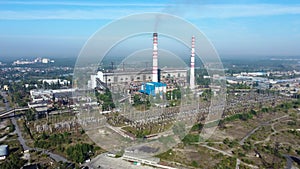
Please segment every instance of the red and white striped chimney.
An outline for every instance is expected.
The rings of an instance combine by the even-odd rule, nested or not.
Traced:
[[[190,89],[194,89],[195,87],[195,38],[196,37],[192,36],[191,52],[191,60],[190,75]]]
[[[157,48],[158,42],[158,35],[157,33],[153,33],[153,64],[152,77],[153,75],[152,80],[154,82],[158,82],[158,46]]]

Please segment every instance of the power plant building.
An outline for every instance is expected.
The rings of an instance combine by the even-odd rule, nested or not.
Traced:
[[[103,82],[109,85],[113,85],[115,83],[121,83],[142,82],[153,82],[152,77],[152,72],[151,70],[137,71],[119,71],[117,70],[113,72],[104,72],[101,78],[98,75],[97,79],[98,78]],[[160,81],[162,81],[167,78],[172,78],[176,79],[182,83],[187,83],[188,70],[186,69],[166,69],[159,71],[160,73],[158,74]]]
[[[91,80],[88,82],[88,86],[91,88],[93,88],[97,87],[97,81],[99,80],[103,82],[104,82],[103,76],[104,78],[103,72],[99,71],[98,71],[96,75],[92,75],[90,76]]]
[[[119,89],[121,85],[123,89],[130,85],[138,86],[141,88],[137,89],[147,94],[156,95],[158,91],[166,91],[165,89],[172,88],[168,84],[172,83],[181,86],[190,86],[191,89],[195,89],[195,37],[192,35],[191,46],[190,68],[179,68],[181,69],[173,68],[168,68],[158,69],[158,34],[153,32],[153,40],[152,63],[152,68],[150,67],[146,68],[142,70],[137,70],[130,68],[126,70],[123,66],[123,69],[117,69],[110,71],[98,72],[97,75],[91,75],[88,86],[91,88],[100,87],[104,85],[112,89],[114,88]],[[190,75],[189,82],[188,79],[188,75]],[[163,86],[164,89],[159,89]],[[163,83],[167,83],[163,85]]]
[[[159,95],[161,96],[162,94],[166,93],[167,89],[167,85],[163,83],[157,82],[147,82],[149,83],[145,83],[141,85],[141,88],[140,92],[145,94],[154,96]]]

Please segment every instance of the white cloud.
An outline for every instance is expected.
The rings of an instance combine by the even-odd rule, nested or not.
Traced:
[[[52,19],[71,20],[78,19],[82,20],[89,19],[116,19],[124,16],[133,14],[134,13],[140,13],[147,12],[147,10],[138,10],[116,9],[106,9],[98,10],[94,9],[96,10],[41,10],[19,11],[0,11],[0,20],[29,20]],[[154,11],[154,9],[149,9],[149,11]]]
[[[141,6],[142,4],[132,4],[140,7],[117,8],[113,6],[117,4],[111,4],[112,6],[108,7],[88,9],[70,9],[66,8],[65,10],[52,9],[38,10],[4,10],[0,11],[0,19],[5,20],[23,20],[46,19],[117,19],[117,18],[135,13],[152,12],[158,12],[162,11],[168,13],[184,17],[188,19],[211,18],[225,18],[248,17],[264,16],[283,15],[300,14],[300,5],[287,5],[265,4],[237,5],[226,5],[222,4],[214,5],[185,5],[169,6],[165,8],[161,6],[155,6],[155,4],[144,4],[146,6]],[[57,1],[52,3],[58,3]],[[179,9],[181,10],[174,10]]]
[[[31,39],[36,40],[43,40],[47,39],[62,40],[80,40],[84,41],[87,40],[88,37],[84,36],[63,36],[59,35],[61,36],[45,35],[0,35],[0,39],[2,40],[4,39],[6,40],[11,39],[15,39],[22,40],[20,39],[26,40],[30,40],[28,39],[33,40]]]
[[[265,4],[255,4],[253,5],[205,5],[201,7],[202,6],[194,6],[195,10],[192,10],[193,12],[198,11],[201,15],[201,11],[197,10],[195,9],[198,7],[203,10],[204,10],[203,15],[198,16],[200,17],[217,18],[223,18],[244,17],[265,16],[279,15],[294,14],[300,14],[300,5],[287,5]]]
[[[45,6],[49,5],[64,6],[80,6],[85,7],[83,6],[90,7],[132,7],[165,7],[166,5],[167,4],[159,3],[112,3],[94,2],[79,2],[65,1],[67,2],[60,1],[62,2],[56,1],[0,1],[0,4],[6,5],[32,5]]]

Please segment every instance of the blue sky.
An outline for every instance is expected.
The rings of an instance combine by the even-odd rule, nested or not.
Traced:
[[[0,0],[0,58],[5,57],[76,57],[84,44],[89,37],[100,28],[114,20],[127,15],[145,12],[164,12],[179,16],[189,21],[195,25],[209,38],[216,48],[221,57],[228,57],[232,56],[236,57],[279,56],[300,56],[300,2],[297,0],[284,1],[280,0],[231,0],[224,1],[218,0],[180,0],[176,1],[166,0],[137,1],[132,0],[126,1],[79,1],[73,0],[63,1],[53,0],[49,1],[15,0]]]

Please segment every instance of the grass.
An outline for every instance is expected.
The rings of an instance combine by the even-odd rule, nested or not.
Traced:
[[[174,125],[171,123],[166,123],[163,125],[152,125],[154,124],[148,125],[144,125],[142,129],[139,130],[139,129],[129,126],[123,127],[122,129],[134,135],[139,138],[142,138],[147,135],[154,134],[166,131],[170,129]]]
[[[230,138],[226,145],[223,143],[212,143],[215,142],[220,142],[220,137],[211,137],[208,143],[211,146],[215,148],[233,153],[233,157],[237,157],[245,163],[255,165],[261,168],[265,168],[269,166],[277,168],[283,168],[285,165],[285,160],[282,156],[282,154],[298,155],[300,151],[298,146],[300,143],[300,133],[289,129],[300,129],[299,118],[299,114],[293,105],[283,103],[276,106],[271,108],[265,107],[259,110],[246,113],[237,114],[232,117],[228,117],[225,121],[225,127],[217,131],[221,134],[224,133],[224,138],[228,137]],[[198,140],[196,133],[202,127],[196,125],[192,128],[192,132],[183,138],[184,146],[179,149],[175,148],[159,155],[162,161],[184,162],[184,164],[195,168],[235,168],[236,158],[225,156],[212,150],[201,150],[199,145],[189,144]],[[238,143],[247,133],[263,123],[269,121],[271,123],[264,125],[245,141],[245,148],[238,144]],[[270,141],[257,144],[254,142],[265,140],[273,131],[270,125],[275,122],[277,123],[274,125],[275,129],[280,131],[276,134],[270,136]],[[264,164],[261,159],[254,156],[255,154],[254,149],[257,149],[261,154],[264,160],[268,162]],[[281,142],[277,153],[275,153],[275,142]],[[205,158],[198,159],[202,162],[197,164],[196,156],[200,157],[213,158],[204,160]],[[283,118],[276,121],[271,121],[275,118],[281,117],[289,114],[288,118]],[[198,154],[196,154],[186,150],[186,149],[193,150],[198,150]],[[250,168],[246,165],[240,164],[240,168]],[[274,165],[272,164],[273,158],[276,162]],[[205,163],[209,160],[210,164]],[[251,143],[248,145],[249,140]]]

